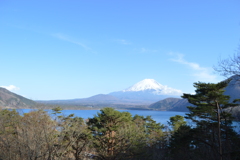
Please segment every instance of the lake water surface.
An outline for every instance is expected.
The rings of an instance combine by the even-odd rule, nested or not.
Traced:
[[[137,114],[144,117],[149,116],[150,116],[158,123],[160,123],[165,125],[169,124],[167,122],[169,121],[170,117],[177,115],[186,116],[184,115],[188,112],[184,112],[166,111],[158,111],[140,110],[120,110],[118,111],[125,112],[130,112],[132,115],[133,116]],[[100,112],[100,110],[62,110],[62,114],[66,116],[73,114],[76,116],[81,117],[84,119],[92,118],[98,113],[96,112]],[[240,122],[233,122],[234,129],[236,132],[240,134]],[[20,114],[25,113],[27,113],[31,111],[31,109],[21,109],[19,110],[18,110]],[[189,120],[186,120],[189,125],[194,126],[194,123]],[[51,110],[49,110],[50,115],[51,114]]]
[[[169,118],[173,116],[178,115],[185,116],[185,112],[166,111],[157,111],[139,110],[120,110],[118,111],[125,112],[130,112],[133,116],[137,114],[141,116],[151,116],[156,122],[167,125],[167,121],[169,121]],[[96,112],[101,112],[98,110],[62,110],[62,114],[66,116],[71,115],[69,114],[73,114],[76,116],[81,117],[85,119],[92,118],[98,113]],[[31,111],[31,109],[20,109],[22,110],[17,110],[21,113],[27,113]]]

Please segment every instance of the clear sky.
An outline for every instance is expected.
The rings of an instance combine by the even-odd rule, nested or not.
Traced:
[[[5,86],[16,93],[35,100],[68,99],[89,97],[100,93],[104,94],[125,89],[134,84],[146,78],[154,79],[160,83],[187,93],[194,92],[193,83],[198,81],[215,83],[225,79],[214,72],[212,68],[220,58],[227,58],[235,53],[240,43],[240,0],[126,0],[40,0],[36,1],[30,0],[0,0],[0,67],[1,71],[0,86]]]

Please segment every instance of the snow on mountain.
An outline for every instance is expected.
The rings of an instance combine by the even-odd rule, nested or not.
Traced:
[[[153,94],[160,95],[181,95],[182,93],[182,91],[180,90],[174,89],[167,86],[165,86],[159,83],[153,79],[145,79],[141,81],[128,88],[125,90],[122,91],[125,92],[135,92],[142,91],[153,90]]]
[[[145,79],[124,90],[110,93],[108,94],[118,98],[123,101],[132,101],[144,103],[151,103],[167,98],[171,97],[178,98],[182,95],[182,91],[165,86],[159,83],[153,79]]]
[[[62,100],[41,101],[37,101],[45,104],[55,104],[60,105],[58,104],[67,105],[84,105],[82,106],[88,105],[92,106],[93,105],[99,106],[108,105],[118,107],[123,107],[121,106],[129,107],[137,105],[146,106],[144,105],[149,105],[155,102],[168,98],[179,98],[182,94],[181,90],[174,89],[167,86],[165,86],[159,83],[153,79],[145,79],[124,90],[120,91],[112,92],[108,94],[99,94],[91,97],[78,99]]]
[[[124,92],[129,91],[141,91],[145,90],[150,89],[158,90],[162,88],[162,85],[158,83],[158,82],[153,79],[145,79],[137,83],[125,90],[123,90]]]

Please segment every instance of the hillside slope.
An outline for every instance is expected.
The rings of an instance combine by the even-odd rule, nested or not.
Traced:
[[[187,106],[193,106],[193,105],[189,103],[186,99],[176,98],[167,98],[163,100],[161,100],[159,101],[150,105],[149,106],[150,110],[151,109],[162,111],[175,111],[188,112],[188,110]]]
[[[9,108],[32,108],[36,106],[37,104],[36,102],[29,99],[25,98],[24,97],[11,92],[4,88],[0,87],[0,107]]]

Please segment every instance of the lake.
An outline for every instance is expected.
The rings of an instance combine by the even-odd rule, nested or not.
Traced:
[[[150,116],[157,122],[162,124],[167,125],[167,121],[169,121],[169,118],[173,116],[178,115],[185,116],[185,112],[166,111],[158,111],[140,110],[120,110],[118,111],[125,112],[130,112],[133,116],[137,114],[141,116]],[[98,110],[62,110],[62,114],[66,116],[71,115],[69,114],[73,114],[76,116],[81,117],[85,119],[92,118],[98,113],[96,112],[101,112]],[[19,109],[21,110],[17,110],[21,113],[27,113],[32,110],[30,109]]]
[[[187,112],[166,111],[158,111],[140,110],[120,110],[118,111],[124,112],[128,112],[132,114],[132,116],[136,115],[137,114],[144,117],[149,116],[150,116],[157,122],[162,124],[167,125],[167,121],[169,121],[170,117],[177,115],[185,116],[185,115]],[[62,110],[62,114],[66,116],[73,114],[76,116],[81,117],[84,119],[92,118],[98,113],[96,112],[100,112],[100,110]],[[240,127],[239,122],[233,122],[234,130],[238,133],[240,134]],[[23,113],[27,113],[31,111],[33,109],[20,109],[18,110],[20,114]],[[194,123],[189,120],[186,120],[188,124],[194,126]],[[51,110],[49,110],[49,113],[51,113]]]

